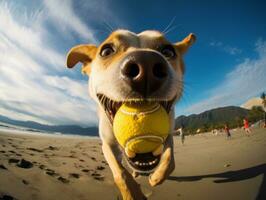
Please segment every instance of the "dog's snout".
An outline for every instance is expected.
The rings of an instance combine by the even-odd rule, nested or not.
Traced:
[[[169,70],[168,65],[165,59],[159,54],[155,52],[142,50],[143,51],[136,51],[131,53],[125,57],[122,63],[121,69],[121,73],[124,80],[130,85],[132,89],[140,94],[145,97],[151,94],[161,87],[167,78],[169,74]]]

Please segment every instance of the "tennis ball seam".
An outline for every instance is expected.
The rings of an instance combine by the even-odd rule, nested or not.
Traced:
[[[151,114],[155,112],[160,109],[160,108],[161,107],[159,103],[158,105],[155,106],[157,107],[155,107],[150,110],[146,111],[135,112],[131,111],[133,112],[127,111],[125,109],[121,109],[121,111],[123,114],[130,115],[146,115]]]
[[[140,139],[155,139],[159,141],[161,142],[159,143],[163,143],[164,141],[164,137],[154,135],[148,134],[144,135],[141,135],[132,137],[126,140],[125,145],[125,147],[130,143]]]

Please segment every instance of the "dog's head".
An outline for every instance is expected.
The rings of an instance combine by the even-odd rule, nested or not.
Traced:
[[[76,46],[69,51],[67,59],[67,67],[72,68],[79,62],[83,63],[82,71],[90,76],[89,85],[89,92],[92,97],[106,113],[111,125],[116,112],[123,102],[128,101],[140,102],[143,101],[155,101],[161,104],[166,110],[170,114],[174,102],[182,96],[183,83],[184,65],[182,56],[194,42],[196,38],[193,34],[189,34],[184,40],[173,44],[166,39],[163,34],[157,31],[145,31],[137,34],[124,30],[117,30],[110,35],[103,43],[98,46],[85,44]],[[157,156],[153,156],[152,151],[150,154],[138,155],[134,158],[128,159],[130,164],[135,168],[139,169],[146,168],[153,169],[158,163],[154,160],[159,160]]]

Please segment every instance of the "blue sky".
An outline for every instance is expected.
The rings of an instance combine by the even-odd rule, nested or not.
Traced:
[[[87,0],[76,1],[66,0],[62,1],[56,0],[34,1],[24,0],[0,0],[0,73],[0,114],[16,119],[25,120],[32,120],[48,124],[78,124],[85,126],[97,124],[95,103],[87,95],[87,77],[80,74],[80,68],[76,68],[72,71],[65,68],[65,57],[67,52],[72,46],[82,43],[92,43],[99,44],[110,32],[108,25],[114,29],[121,28],[128,29],[134,32],[140,32],[147,29],[154,29],[162,31],[170,24],[172,30],[165,35],[170,41],[175,42],[182,39],[191,32],[197,34],[197,41],[185,57],[186,68],[185,81],[185,89],[183,97],[176,107],[176,115],[198,113],[212,108],[231,105],[240,105],[250,98],[259,95],[262,91],[266,91],[266,16],[265,12],[266,8],[264,1],[178,1],[157,1]]]

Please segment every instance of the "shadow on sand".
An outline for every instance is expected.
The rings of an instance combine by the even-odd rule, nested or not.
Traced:
[[[232,171],[223,172],[223,173],[212,174],[193,176],[183,176],[179,177],[175,176],[169,176],[168,179],[174,181],[183,182],[198,181],[205,178],[224,178],[222,179],[212,181],[216,183],[234,182],[248,179],[253,178],[259,175],[263,174],[263,180],[260,187],[256,200],[265,200],[266,198],[266,164],[262,164],[260,165],[259,165],[248,168]]]

